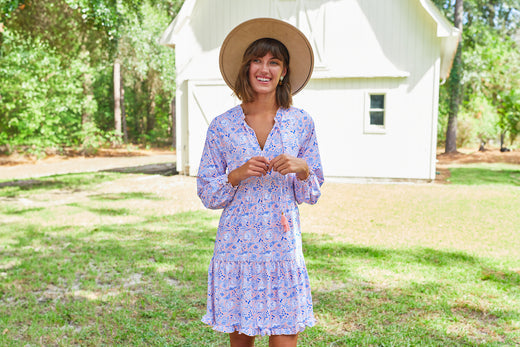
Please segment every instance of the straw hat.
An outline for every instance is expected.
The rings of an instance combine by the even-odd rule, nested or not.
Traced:
[[[290,59],[290,81],[292,89],[291,92],[293,96],[297,93],[306,85],[310,78],[313,70],[314,60],[313,52],[310,43],[302,32],[292,25],[283,21],[271,18],[256,18],[242,23],[235,27],[226,37],[221,47],[219,60],[220,70],[223,77],[228,86],[233,90],[241,64],[244,52],[250,44],[258,39],[265,38],[270,38],[275,39],[283,43],[286,47],[289,53]]]

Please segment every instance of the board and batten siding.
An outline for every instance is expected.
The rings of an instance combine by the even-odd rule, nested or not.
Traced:
[[[220,45],[229,31],[239,23],[255,17],[271,17],[285,20],[299,27],[309,39],[315,52],[315,70],[309,85],[294,98],[295,106],[307,110],[315,120],[323,163],[325,176],[430,180],[435,178],[435,156],[441,40],[437,35],[437,23],[418,0],[268,0],[262,1],[240,0],[186,0],[185,6],[191,5],[190,14],[179,19],[178,30],[175,35],[177,81],[177,149],[178,169],[185,174],[196,175],[208,124],[216,116],[239,102],[221,79],[218,63]],[[385,130],[380,133],[370,133],[365,130],[366,104],[369,93],[385,93]]]

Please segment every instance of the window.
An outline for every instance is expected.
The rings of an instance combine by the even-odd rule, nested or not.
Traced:
[[[385,133],[386,119],[386,113],[385,104],[386,94],[380,93],[368,93],[366,98],[365,123],[365,133]]]

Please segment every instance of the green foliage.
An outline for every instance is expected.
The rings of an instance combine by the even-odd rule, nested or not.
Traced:
[[[509,132],[511,144],[520,133],[520,90],[516,89],[511,89],[508,91],[504,91],[498,98],[499,102],[499,106],[498,110],[500,117],[498,124],[502,130]]]
[[[0,23],[5,17],[9,18],[11,14],[12,13],[21,6],[26,6],[24,5],[25,1],[23,0],[0,0]]]
[[[490,100],[482,95],[475,95],[475,96],[464,102],[460,117],[462,121],[466,122],[470,132],[467,135],[465,144],[469,144],[473,140],[477,138],[482,146],[490,141],[490,140],[495,139],[499,136],[499,131],[498,122],[499,118],[495,107],[491,104]],[[457,140],[464,140],[462,137]]]
[[[513,37],[520,27],[520,3],[516,0],[464,0],[463,59],[463,96],[460,111],[462,118],[461,122],[466,134],[472,134],[483,143],[491,139],[495,139],[502,133],[509,133],[512,142],[518,133],[516,129],[520,121],[520,114],[516,107],[516,90],[520,90],[520,57],[518,43],[514,41]],[[439,121],[439,135],[442,135],[447,123],[447,113],[444,109],[449,97],[449,89],[446,85],[441,87]],[[454,2],[450,0],[435,0],[434,2],[445,14],[449,18],[453,20]],[[440,143],[444,140],[444,136],[439,136]],[[467,140],[460,139],[459,143]]]
[[[142,143],[159,143],[166,140],[171,133],[170,104],[175,92],[175,67],[174,51],[170,48],[158,45],[157,41],[170,19],[165,12],[160,12],[154,7],[146,3],[141,6],[143,17],[142,22],[135,18],[128,23],[123,29],[121,38],[119,42],[119,57],[122,67],[121,72],[125,89],[125,100],[129,137]]]
[[[125,96],[124,105],[127,112],[127,125],[130,141],[134,143],[164,144],[171,135],[170,103],[175,92],[174,59],[173,49],[158,45],[157,40],[184,2],[179,0],[122,1],[102,0],[56,0],[29,2],[0,0],[0,8],[6,31],[0,34],[0,66],[2,73],[0,77],[0,146],[15,148],[28,146],[36,151],[41,151],[47,147],[74,146],[93,153],[101,146],[117,143],[114,131],[113,64],[116,59],[122,63],[122,73]]]
[[[81,74],[86,70],[81,61],[76,60],[69,63],[72,68],[63,69],[62,57],[45,43],[38,39],[25,38],[6,29],[3,36],[2,57],[0,61],[0,131],[3,135],[0,139],[0,145],[23,146],[33,146],[38,148],[53,147],[57,145],[72,145],[80,140],[74,134],[79,128],[81,124],[81,107],[83,100],[81,81]]]

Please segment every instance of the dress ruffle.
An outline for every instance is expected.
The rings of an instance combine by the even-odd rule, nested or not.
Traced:
[[[208,277],[208,294],[207,313],[201,321],[212,326],[214,330],[226,333],[239,332],[250,336],[261,335],[289,335],[296,334],[315,324],[312,308],[312,302],[309,281],[305,265],[293,260],[261,262],[238,261],[232,262],[213,259],[210,265]]]

